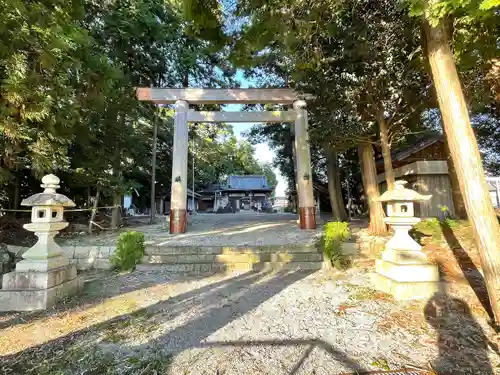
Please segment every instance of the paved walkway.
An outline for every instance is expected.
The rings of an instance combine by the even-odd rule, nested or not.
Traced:
[[[494,374],[499,364],[498,356],[488,347],[485,333],[492,334],[484,321],[476,322],[460,300],[449,297],[445,299],[435,298],[426,303],[396,303],[388,296],[369,289],[369,276],[361,269],[352,269],[345,273],[319,272],[245,273],[205,278],[178,278],[163,272],[135,272],[125,275],[107,274],[87,283],[85,294],[52,311],[40,313],[5,314],[0,317],[0,373],[5,374],[141,374],[273,374],[329,375],[366,369],[400,368],[408,364],[423,366],[431,363],[454,374]]]

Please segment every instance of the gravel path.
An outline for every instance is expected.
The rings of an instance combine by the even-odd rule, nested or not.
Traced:
[[[357,268],[344,273],[331,272],[242,273],[205,278],[187,277],[180,279],[162,272],[136,272],[125,275],[108,274],[86,284],[85,295],[54,311],[38,314],[8,314],[0,317],[0,362],[0,373],[5,374],[154,374],[333,374],[373,369],[400,368],[407,364],[426,366],[431,363],[454,374],[498,374],[499,357],[486,345],[492,330],[480,319],[477,323],[462,302],[451,297],[433,299],[427,303],[396,303],[389,296],[370,290],[368,274]]]
[[[271,214],[248,212],[242,212],[234,214],[199,214],[189,217],[189,223],[187,233],[174,235],[168,234],[168,224],[164,218],[157,218],[158,223],[154,225],[144,225],[134,229],[145,233],[146,240],[153,241],[157,244],[181,246],[239,246],[254,245],[258,246],[269,245],[296,244],[312,244],[320,231],[321,227],[314,231],[308,231],[300,230],[296,221],[298,215],[287,213],[279,213]],[[94,236],[85,235],[62,241],[61,245],[113,245],[118,235],[115,231]]]

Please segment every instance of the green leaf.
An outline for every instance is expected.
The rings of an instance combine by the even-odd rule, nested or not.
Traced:
[[[483,10],[489,10],[495,7],[496,7],[500,6],[500,0],[483,0],[481,4],[480,5],[480,9]]]

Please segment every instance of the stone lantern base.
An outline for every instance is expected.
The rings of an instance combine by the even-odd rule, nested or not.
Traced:
[[[434,293],[438,291],[438,282],[439,280],[437,266],[429,264],[417,265],[405,265],[392,263],[381,260],[376,260],[376,273],[372,275],[372,281],[376,289],[392,295],[397,300],[408,300],[427,299],[431,297]],[[424,270],[423,274],[419,273]]]
[[[32,207],[31,223],[25,224],[24,228],[34,233],[38,238],[37,243],[23,254],[23,260],[16,264],[16,271],[3,275],[2,286],[0,293],[0,311],[26,311],[47,309],[55,305],[59,300],[77,293],[83,288],[83,280],[77,276],[76,267],[69,264],[69,260],[54,240],[59,231],[67,227],[68,223],[63,221],[63,215],[64,207],[72,207],[76,205],[66,196],[56,193],[60,179],[53,175],[47,175],[42,178],[42,186],[45,190],[41,193],[35,194],[23,200],[20,205]]]
[[[0,311],[26,311],[47,309],[55,305],[59,300],[76,294],[83,289],[83,279],[77,276],[77,271],[75,265],[68,265],[45,271],[15,271],[3,275],[2,289],[0,291]]]
[[[386,244],[386,248],[382,254],[382,259],[376,259],[376,273],[372,275],[372,281],[376,289],[393,295],[396,300],[405,300],[426,299],[430,297],[438,291],[439,273],[437,265],[429,263],[425,254],[421,251],[421,247],[409,236],[408,231],[420,219],[412,218],[386,218],[385,221],[395,229],[396,235]]]

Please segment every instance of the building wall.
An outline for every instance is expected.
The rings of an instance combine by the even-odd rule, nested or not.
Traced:
[[[451,191],[451,187],[448,175],[419,175],[417,176],[404,176],[404,180],[409,183],[405,186],[414,190],[423,195],[432,195],[432,198],[427,202],[415,203],[415,216],[423,218],[437,217],[441,217],[441,206],[446,206],[452,216],[455,214]],[[385,181],[378,185],[379,186],[381,194],[387,190],[387,185]],[[398,180],[403,178],[397,178]]]
[[[455,212],[452,198],[450,181],[448,175],[419,175],[413,187],[417,191],[423,195],[433,195],[429,201],[418,204],[420,210],[419,217],[439,217],[442,215],[442,211],[441,207],[446,206],[450,214],[454,216]]]
[[[411,164],[417,161],[446,161],[447,157],[447,153],[443,141],[439,141],[421,150],[414,152],[408,157],[402,160],[393,160],[393,167],[397,168],[401,167],[405,165]],[[384,173],[383,161],[381,161],[376,163],[377,174]]]
[[[448,175],[447,165],[445,161],[438,161],[420,161],[397,168],[394,170],[397,181],[403,179],[408,182],[407,187],[415,190],[423,195],[432,195],[432,198],[427,203],[417,203],[415,206],[415,215],[422,218],[431,217],[441,217],[442,213],[441,206],[446,206],[452,216],[455,214],[451,191],[451,187]],[[387,185],[385,179],[385,174],[378,174],[377,179],[382,194],[387,189]]]
[[[213,199],[211,200],[200,200],[199,203],[198,211],[213,211],[214,200]]]

